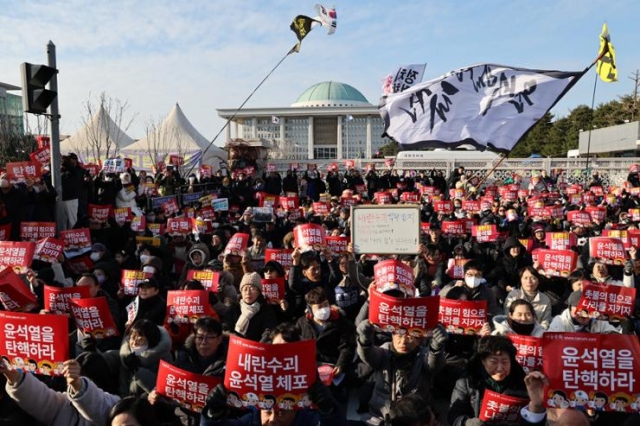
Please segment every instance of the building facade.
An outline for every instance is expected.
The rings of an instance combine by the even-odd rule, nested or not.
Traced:
[[[290,107],[256,108],[240,110],[227,128],[226,139],[247,139],[260,138],[272,141],[275,146],[271,153],[271,158],[282,160],[371,158],[381,147],[389,142],[388,138],[382,137],[384,126],[376,106],[372,105],[358,90],[347,84],[335,82],[323,82],[312,86],[303,92]],[[218,115],[226,121],[234,115],[235,109],[217,109]]]
[[[23,136],[24,134],[24,116],[21,96],[9,93],[11,91],[21,91],[20,87],[0,82],[0,132],[7,134]]]

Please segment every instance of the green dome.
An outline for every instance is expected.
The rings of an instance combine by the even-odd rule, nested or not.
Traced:
[[[298,98],[295,103],[290,106],[294,107],[324,107],[357,106],[370,106],[370,104],[360,91],[347,84],[329,81],[316,84],[305,90]]]

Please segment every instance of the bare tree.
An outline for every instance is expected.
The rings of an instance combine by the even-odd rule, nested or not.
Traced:
[[[184,158],[186,153],[186,144],[183,135],[181,135],[180,129],[176,127],[170,126],[160,120],[150,119],[146,126],[146,152],[154,166],[159,161],[168,161],[169,154],[175,154]]]

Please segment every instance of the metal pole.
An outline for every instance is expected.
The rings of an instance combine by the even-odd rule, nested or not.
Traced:
[[[55,214],[58,233],[59,232],[66,229],[66,217],[64,211],[62,197],[61,164],[59,121],[58,96],[56,96],[49,107],[49,111],[51,123],[50,149],[51,161],[51,182],[53,187],[56,191],[56,209]],[[53,42],[51,40],[47,45],[48,66],[57,69],[56,62],[56,49]],[[54,75],[49,82],[49,90],[58,93],[57,78],[57,74]]]
[[[586,176],[585,179],[587,185],[589,183],[590,169],[589,171],[590,151],[591,135],[593,126],[594,110],[595,97],[598,78],[598,74],[596,71],[592,95],[591,110],[591,116],[589,122],[588,136],[587,153],[587,157],[585,169]]]
[[[349,130],[348,132],[349,124],[349,115],[346,115],[346,155],[346,159],[351,159],[351,157],[349,155]]]

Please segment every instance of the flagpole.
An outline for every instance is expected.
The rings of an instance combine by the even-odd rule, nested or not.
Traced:
[[[209,149],[215,142],[222,133],[229,125],[245,105],[263,84],[284,61],[290,54],[295,53],[299,51],[299,44],[296,44],[290,49],[258,84],[241,104],[226,121],[225,123],[202,153],[202,159],[204,159],[206,153]],[[197,164],[193,164],[190,169],[186,176],[190,175]]]
[[[507,157],[507,154],[502,153],[500,159],[492,168],[487,174],[486,173],[475,187],[476,189],[476,193],[478,192],[480,187],[487,179],[500,165]],[[467,200],[471,195],[472,194],[468,194],[466,198]]]
[[[598,74],[596,71],[592,95],[591,110],[591,114],[589,124],[588,134],[587,153],[587,159],[585,169],[586,174],[587,172],[587,178],[588,180],[589,172],[590,148],[591,136],[593,125],[594,107],[596,90],[598,78]]]

